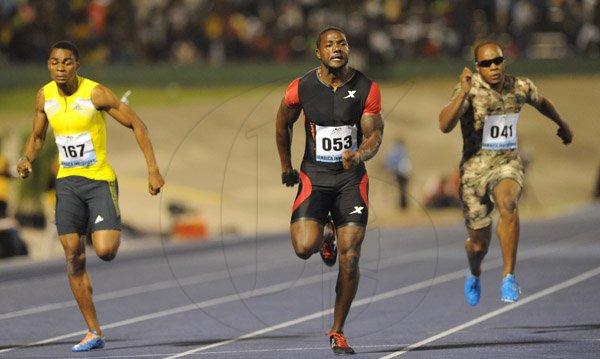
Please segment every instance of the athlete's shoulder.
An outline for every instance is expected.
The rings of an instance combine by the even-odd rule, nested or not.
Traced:
[[[359,79],[374,82],[369,77],[359,70],[353,68],[354,73],[355,72],[354,76],[356,76],[358,80]]]
[[[290,83],[286,89],[283,100],[285,104],[289,107],[297,107],[300,105],[299,92],[299,83],[301,79],[302,78],[296,78]]]
[[[369,86],[373,83],[375,83],[375,82],[360,71],[356,69],[351,69],[355,72],[354,73],[350,82],[359,83],[363,83]]]
[[[506,75],[505,78],[506,80],[510,81],[513,86],[518,87],[528,87],[532,85],[533,85],[533,81],[529,78],[528,77],[518,76]]]
[[[299,78],[298,77],[299,82],[304,82],[311,81],[309,82],[319,81],[317,74],[317,69],[319,68],[313,68],[307,72]]]
[[[83,77],[79,76],[79,86],[85,89],[89,89],[90,91],[97,87],[98,85],[102,86],[100,83],[95,81],[88,78]]]
[[[46,89],[50,89],[57,88],[57,86],[56,82],[52,80],[43,85],[40,89],[40,91],[44,91]]]

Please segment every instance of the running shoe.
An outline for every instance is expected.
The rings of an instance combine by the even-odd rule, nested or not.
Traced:
[[[323,243],[320,250],[320,254],[323,261],[327,266],[332,266],[335,264],[337,256],[337,248],[335,243],[335,239],[336,235],[335,226],[331,217],[328,217],[326,224],[324,225],[323,238]]]
[[[469,271],[465,279],[464,286],[464,292],[468,305],[474,306],[478,304],[480,298],[481,292],[480,278],[475,276]]]
[[[501,300],[504,302],[508,302],[510,303],[518,301],[520,293],[521,293],[521,289],[519,285],[515,280],[514,275],[510,274],[504,277],[502,281],[501,292]]]
[[[355,354],[355,351],[348,345],[347,340],[343,333],[337,332],[330,332],[325,335],[329,336],[330,346],[332,350],[335,355],[350,355]]]
[[[104,337],[97,335],[97,331],[91,331],[86,334],[85,338],[76,345],[72,347],[72,351],[75,352],[89,351],[95,349],[99,349],[104,348],[105,342]]]

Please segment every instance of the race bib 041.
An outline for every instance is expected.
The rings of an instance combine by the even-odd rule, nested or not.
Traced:
[[[483,131],[483,135],[482,148],[489,150],[504,150],[517,148],[517,126],[519,117],[519,113],[511,113],[513,114],[492,115],[486,116]]]
[[[86,132],[84,133],[64,136],[62,135],[56,135],[56,142],[58,149],[62,168],[87,167],[97,163],[96,155],[92,141],[90,132]]]
[[[316,125],[316,134],[315,138],[316,144],[316,160],[320,162],[326,162],[330,163],[341,162],[343,153],[348,150],[357,150],[357,130],[356,126],[322,126]]]

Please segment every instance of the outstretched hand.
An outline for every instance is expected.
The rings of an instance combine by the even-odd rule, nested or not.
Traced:
[[[282,172],[281,179],[282,177],[282,184],[286,185],[288,187],[293,187],[295,184],[299,183],[299,174],[297,170],[294,169],[290,169],[292,170]]]

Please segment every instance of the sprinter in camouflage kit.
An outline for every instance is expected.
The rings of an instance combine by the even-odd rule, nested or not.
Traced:
[[[468,68],[464,68],[451,100],[441,111],[439,117],[440,130],[445,133],[452,131],[460,120],[464,146],[460,168],[461,172],[460,193],[468,236],[465,245],[470,269],[466,277],[464,287],[467,302],[474,306],[479,302],[481,291],[480,278],[482,261],[487,252],[491,238],[492,220],[491,215],[495,206],[498,210],[499,216],[496,231],[501,246],[503,261],[501,300],[505,302],[517,302],[521,289],[515,280],[514,273],[519,235],[518,202],[524,182],[523,166],[517,150],[517,128],[520,112],[526,102],[558,125],[558,135],[565,145],[571,143],[573,136],[568,124],[562,119],[552,103],[539,92],[530,79],[505,75],[504,55],[501,46],[494,42],[483,42],[475,47],[474,54],[477,73],[473,74]]]

